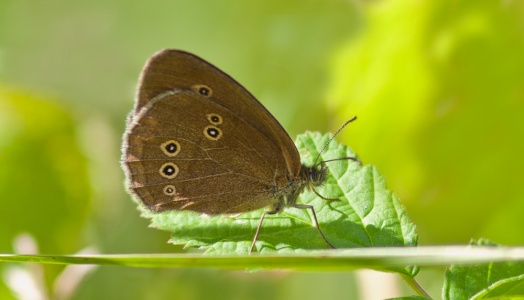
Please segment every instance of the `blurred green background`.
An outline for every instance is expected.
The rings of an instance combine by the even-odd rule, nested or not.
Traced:
[[[524,3],[520,1],[480,1],[474,0],[414,1],[271,0],[259,1],[221,0],[189,1],[81,0],[1,0],[0,11],[0,253],[31,252],[67,254],[85,251],[104,253],[174,252],[183,250],[165,243],[169,234],[148,228],[124,189],[119,163],[121,138],[127,113],[131,110],[139,72],[148,57],[164,47],[188,50],[212,62],[243,84],[277,117],[292,137],[307,130],[333,131],[355,114],[360,118],[343,131],[338,138],[358,152],[365,164],[375,164],[387,178],[390,188],[399,195],[418,227],[421,245],[468,243],[470,238],[485,237],[507,246],[524,244],[524,194],[523,190],[524,148]],[[352,273],[303,273],[283,272],[251,273],[208,270],[158,270],[105,267],[92,270],[82,279],[81,272],[55,267],[1,265],[0,299],[15,299],[16,282],[25,282],[24,292],[45,293],[59,299],[125,298],[130,299],[201,299],[205,298],[244,299],[355,298],[359,293]],[[429,276],[423,285],[440,287],[442,279]]]

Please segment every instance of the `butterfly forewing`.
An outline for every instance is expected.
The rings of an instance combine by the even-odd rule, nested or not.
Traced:
[[[290,174],[297,175],[300,169],[300,157],[292,140],[284,129],[265,107],[241,85],[232,78],[213,65],[197,56],[183,51],[175,50],[163,50],[154,55],[147,63],[141,75],[141,81],[138,91],[135,113],[157,96],[175,88],[183,90],[190,90],[199,85],[210,86],[212,93],[208,100],[214,102],[234,113],[237,117],[242,119],[262,135],[277,146],[278,152],[265,155],[277,155],[283,160],[281,165],[286,166]]]

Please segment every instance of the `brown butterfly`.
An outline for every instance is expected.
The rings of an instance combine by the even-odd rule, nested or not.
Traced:
[[[250,253],[254,248],[265,215],[280,213],[286,206],[310,210],[316,227],[324,241],[333,248],[320,230],[313,206],[297,203],[298,196],[306,188],[313,190],[325,181],[327,173],[325,162],[316,163],[312,166],[301,165],[299,153],[291,138],[280,124],[258,100],[236,81],[213,65],[194,55],[180,50],[163,50],[154,55],[146,64],[141,75],[135,106],[129,117],[124,137],[122,162],[126,175],[128,188],[150,211],[187,210],[213,215],[241,213],[267,207],[261,218],[250,248]]]

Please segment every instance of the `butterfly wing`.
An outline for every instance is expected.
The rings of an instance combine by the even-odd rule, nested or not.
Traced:
[[[128,171],[128,186],[142,201],[146,206],[155,211],[172,210],[191,210],[211,214],[244,212],[266,206],[274,202],[280,190],[289,183],[289,178],[299,175],[300,159],[292,140],[275,118],[246,90],[230,77],[212,65],[191,54],[175,50],[164,50],[152,57],[143,70],[135,108],[130,117],[124,141],[123,163]]]
[[[210,100],[234,112],[238,118],[243,120],[267,138],[271,143],[275,144],[280,151],[278,155],[282,156],[284,164],[291,174],[298,174],[300,168],[299,155],[293,142],[283,127],[259,101],[241,85],[228,75],[213,65],[199,57],[183,51],[167,49],[157,53],[149,60],[141,75],[141,81],[138,92],[136,105],[134,111],[136,113],[153,98],[166,91],[176,88],[184,90],[190,90],[196,85],[203,84],[212,88],[213,92]]]

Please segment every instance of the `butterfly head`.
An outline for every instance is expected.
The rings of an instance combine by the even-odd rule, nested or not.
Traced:
[[[315,165],[311,167],[309,167],[303,166],[302,168],[303,176],[304,180],[309,188],[312,189],[321,185],[324,183],[327,177],[328,169],[324,162]]]

